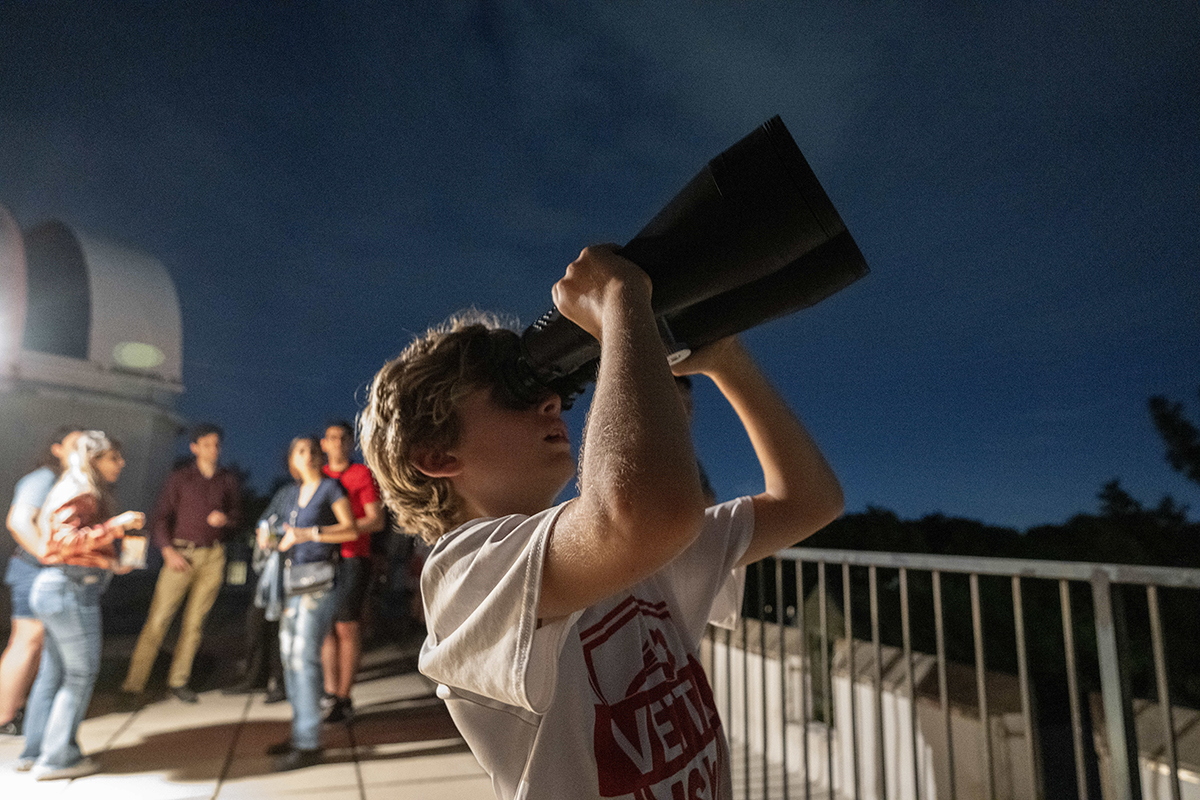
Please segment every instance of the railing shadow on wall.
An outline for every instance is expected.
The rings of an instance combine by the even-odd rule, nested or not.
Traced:
[[[1122,565],[796,548],[749,567],[743,619],[734,631],[711,628],[701,653],[732,748],[735,796],[746,798],[864,798],[870,800],[1058,800],[1200,800],[1200,704],[1192,693],[1200,666],[1171,658],[1170,641],[1200,636],[1200,570]]]

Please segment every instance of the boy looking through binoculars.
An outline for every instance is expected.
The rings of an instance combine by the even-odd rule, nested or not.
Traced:
[[[495,354],[511,351],[513,333],[485,315],[462,315],[423,335],[377,373],[360,423],[365,456],[401,526],[434,544],[421,578],[428,631],[420,662],[501,797],[731,797],[728,747],[697,652],[707,622],[735,620],[741,601],[741,567],[803,539],[839,516],[843,502],[840,484],[810,436],[735,337],[702,348],[674,368],[678,374],[700,374],[712,379],[740,417],[764,472],[765,491],[705,509],[687,421],[651,308],[652,282],[638,266],[604,246],[586,248],[552,289],[558,311],[599,340],[602,353],[578,468],[578,496],[556,506],[555,499],[576,471],[559,396],[548,391],[530,404],[507,395]]]

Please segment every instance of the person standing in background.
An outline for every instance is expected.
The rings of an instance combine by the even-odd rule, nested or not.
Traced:
[[[320,697],[322,682],[321,645],[332,625],[338,601],[336,571],[328,571],[333,584],[290,586],[289,576],[308,567],[339,561],[341,544],[358,538],[349,502],[340,484],[322,473],[325,460],[316,437],[302,436],[293,440],[288,455],[289,470],[296,482],[286,497],[286,520],[278,549],[285,561],[283,582],[285,598],[280,625],[280,649],[287,695],[293,710],[291,738],[267,747],[267,754],[276,757],[274,771],[288,771],[318,764],[323,760],[320,738],[321,720]]]
[[[100,764],[82,754],[77,738],[100,670],[102,635],[100,598],[114,573],[130,571],[119,563],[114,541],[143,526],[144,514],[132,510],[114,516],[110,487],[118,478],[125,464],[119,444],[97,430],[80,432],[69,456],[69,467],[51,488],[38,518],[38,557],[47,567],[39,572],[31,590],[31,606],[45,628],[45,643],[38,675],[31,692],[24,748],[18,760],[17,771],[32,771],[39,781],[79,778],[99,771]]]
[[[38,547],[37,517],[46,498],[59,475],[67,469],[67,460],[80,432],[75,426],[63,426],[56,430],[41,465],[18,481],[6,520],[6,526],[18,546],[10,558],[4,581],[10,587],[12,614],[9,642],[0,658],[0,719],[6,720],[0,726],[0,735],[16,736],[22,733],[23,705],[37,673],[44,639],[43,625],[33,612],[29,602],[31,588],[42,566],[35,553]]]
[[[278,533],[287,517],[294,492],[294,485],[285,485],[277,490],[260,516],[256,528],[256,539],[252,557],[253,572],[258,576],[254,601],[248,605],[245,617],[245,655],[244,668],[235,683],[222,691],[227,695],[254,693],[265,678],[266,695],[263,703],[271,704],[283,701],[286,697],[279,642],[279,622],[281,610],[272,603],[272,598],[277,596],[281,572],[277,554]]]
[[[322,472],[340,483],[349,500],[358,531],[358,538],[341,544],[341,559],[338,566],[337,586],[338,604],[333,626],[324,641],[321,651],[327,712],[325,722],[339,722],[348,719],[352,713],[350,693],[361,658],[362,642],[362,622],[372,575],[371,552],[371,535],[384,529],[384,517],[377,485],[369,469],[365,465],[349,460],[355,446],[353,425],[343,419],[327,424],[320,446],[327,459]]]
[[[203,625],[224,580],[225,556],[223,542],[240,522],[241,506],[239,481],[234,473],[218,466],[223,435],[218,425],[198,424],[192,431],[190,449],[196,461],[173,472],[162,489],[153,515],[152,538],[161,551],[165,563],[160,571],[147,619],[138,639],[122,689],[129,697],[143,693],[163,638],[185,598],[187,602],[168,677],[168,689],[179,701],[197,703],[197,694],[189,685],[193,661],[201,640]]]

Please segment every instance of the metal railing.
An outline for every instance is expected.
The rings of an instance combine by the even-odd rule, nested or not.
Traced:
[[[989,712],[989,691],[998,681],[989,671],[980,580],[1009,579],[1020,724],[1011,741],[1024,740],[1010,761],[1024,759],[1019,786],[1008,775],[1004,796],[1044,798],[1043,756],[1066,759],[1065,746],[1043,753],[1031,681],[1023,587],[1034,586],[1040,600],[1038,625],[1060,625],[1075,782],[1079,800],[1141,800],[1145,769],[1165,777],[1168,791],[1158,784],[1157,795],[1181,800],[1180,775],[1159,590],[1182,590],[1192,602],[1200,598],[1200,570],[1072,562],[943,556],[804,548],[785,550],[751,567],[745,608],[750,612],[736,632],[712,630],[702,651],[734,755],[735,793],[742,797],[963,798],[997,799],[996,708]],[[1162,746],[1153,756],[1139,754],[1129,679],[1128,633],[1123,592],[1143,588]],[[946,579],[961,582],[966,575],[974,667],[974,698],[960,698],[956,728],[948,686],[948,669],[967,672],[947,657]],[[915,652],[910,583],[919,578],[932,596],[933,656]],[[963,788],[955,770],[974,755],[960,751],[965,703],[977,724],[980,781]],[[899,605],[899,646],[885,646],[881,634],[880,571],[888,571],[887,592]],[[1084,653],[1101,701],[1087,706],[1080,674],[1080,639],[1090,639],[1094,627],[1094,653]],[[1094,626],[1084,626],[1073,613],[1072,587],[1089,586]],[[924,702],[926,725],[920,725],[918,685],[931,686],[935,666],[940,723],[930,723],[933,697]],[[867,633],[855,606],[869,608],[870,642],[855,639]],[[1057,582],[1057,620],[1049,619],[1046,604]],[[834,582],[841,582],[841,612],[831,609]],[[835,660],[846,672],[835,695]],[[1172,635],[1200,636],[1200,614],[1194,631],[1171,631]],[[994,591],[987,611],[998,614]],[[1107,742],[1106,763],[1095,753]],[[1092,744],[1084,735],[1095,721]],[[927,743],[937,738],[937,753]],[[928,629],[916,628],[928,640]]]

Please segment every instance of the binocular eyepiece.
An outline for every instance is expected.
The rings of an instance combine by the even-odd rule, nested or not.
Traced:
[[[680,360],[701,346],[820,302],[868,273],[866,261],[781,119],[777,115],[709,162],[619,253],[640,266],[654,282],[653,306],[670,359]],[[601,348],[593,337],[552,308],[521,333],[519,351],[509,354],[500,370],[505,392],[516,402],[532,403],[549,390],[562,396],[566,408],[594,377]]]

